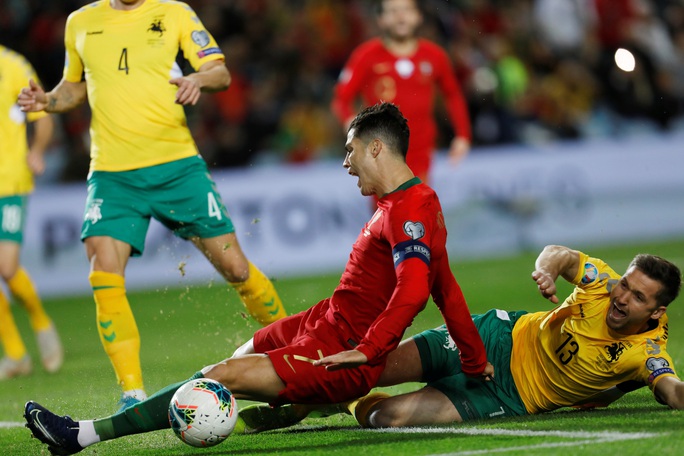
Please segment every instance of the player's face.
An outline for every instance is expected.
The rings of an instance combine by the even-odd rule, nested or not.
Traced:
[[[375,188],[372,179],[372,174],[370,168],[372,157],[369,150],[369,144],[363,143],[365,142],[355,136],[355,130],[351,128],[348,132],[345,148],[347,152],[344,160],[343,165],[350,175],[358,177],[357,185],[364,196],[375,195]]]
[[[391,38],[400,40],[414,37],[416,32],[422,21],[422,16],[414,0],[386,0],[382,2],[382,12],[378,18],[378,24],[381,30]]]
[[[623,335],[636,334],[647,330],[651,319],[657,320],[665,311],[666,307],[658,305],[656,297],[661,288],[661,284],[632,266],[625,274],[611,292],[610,305],[606,318],[607,325],[615,331]]]

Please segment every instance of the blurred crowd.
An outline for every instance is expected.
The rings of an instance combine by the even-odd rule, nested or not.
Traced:
[[[552,140],[629,135],[637,131],[664,132],[684,126],[684,0],[420,0],[426,18],[420,34],[442,45],[449,53],[469,107],[473,131],[473,154],[483,145],[544,143]],[[188,108],[189,121],[201,152],[212,167],[234,167],[277,161],[300,162],[342,155],[343,132],[330,110],[331,91],[346,59],[358,44],[378,34],[370,0],[188,0],[226,55],[233,82],[229,91],[204,95],[197,107]],[[64,60],[63,33],[67,15],[88,1],[68,0],[0,0],[0,42],[26,55],[49,90],[60,80]],[[52,177],[61,180],[82,180],[87,173],[89,109],[84,107],[59,117],[61,134],[55,139],[60,163]],[[635,58],[634,71],[624,71],[616,65],[614,56],[618,48],[628,49]],[[445,146],[452,135],[444,113],[440,143]]]

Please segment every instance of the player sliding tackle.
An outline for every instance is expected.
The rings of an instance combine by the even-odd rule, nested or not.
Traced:
[[[377,211],[362,230],[354,245],[340,283],[331,296],[304,312],[280,320],[260,330],[229,359],[205,368],[194,376],[219,380],[239,398],[280,404],[295,403],[337,403],[365,395],[375,386],[383,371],[389,353],[397,347],[407,327],[426,304],[430,295],[442,313],[451,336],[461,349],[461,370],[474,378],[488,378],[493,372],[459,286],[450,270],[446,247],[446,230],[439,201],[434,191],[414,176],[405,161],[409,138],[409,130],[406,120],[394,105],[385,103],[365,109],[351,122],[345,146],[347,153],[342,166],[355,178],[363,195],[376,195],[379,199]],[[127,435],[169,428],[167,413],[170,398],[182,382],[164,389],[148,399],[108,418],[91,421],[73,421],[69,418],[57,416],[34,402],[26,403],[25,418],[33,434],[58,454],[72,454],[94,443]]]
[[[657,256],[641,254],[636,256],[622,277],[601,260],[562,246],[548,246],[537,258],[532,277],[542,295],[557,305],[556,279],[560,276],[576,286],[574,291],[561,305],[550,311],[532,313],[495,310],[472,316],[497,374],[492,382],[481,382],[468,378],[462,371],[457,346],[443,327],[424,332],[402,342],[388,358],[387,365],[378,382],[379,387],[412,381],[424,381],[428,385],[417,391],[392,397],[382,393],[374,393],[332,411],[351,411],[362,426],[377,427],[404,426],[448,423],[476,419],[541,413],[568,406],[585,407],[606,406],[627,392],[648,385],[658,401],[676,409],[684,409],[684,383],[677,377],[671,357],[667,353],[668,327],[666,308],[678,295],[681,285],[681,272],[675,265]],[[288,426],[301,420],[312,410],[311,406],[298,405],[275,408],[253,406],[240,411],[248,432]]]

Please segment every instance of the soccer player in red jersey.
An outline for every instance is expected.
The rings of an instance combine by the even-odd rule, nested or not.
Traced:
[[[340,282],[331,297],[323,300],[308,310],[280,320],[260,330],[230,358],[199,371],[193,378],[205,377],[220,381],[238,398],[281,404],[290,403],[333,403],[351,400],[366,394],[375,386],[385,366],[388,354],[397,347],[406,329],[431,296],[443,315],[449,332],[459,349],[463,373],[486,380],[493,374],[493,367],[487,361],[484,345],[471,318],[463,294],[450,269],[446,248],[446,231],[439,201],[434,191],[415,177],[405,161],[409,138],[408,123],[394,104],[382,103],[365,109],[351,123],[347,138],[344,165],[349,174],[358,178],[358,185],[363,195],[375,195],[379,198],[378,209],[359,234]],[[34,435],[60,454],[70,454],[94,443],[131,434],[168,428],[167,406],[174,393],[185,381],[167,387],[151,397],[108,418],[92,421],[76,421],[56,415],[34,402],[26,403],[25,418]]]
[[[440,87],[455,135],[450,145],[449,155],[453,162],[458,162],[468,153],[471,141],[471,128],[467,107],[452,68],[451,62],[445,51],[435,43],[417,36],[417,31],[422,21],[422,15],[415,0],[385,0],[379,2],[378,24],[383,36],[365,42],[353,52],[341,73],[335,89],[332,104],[333,111],[343,125],[348,126],[355,113],[354,108],[355,102],[360,96],[364,105],[369,106],[384,100],[396,104],[408,120],[412,132],[407,161],[409,166],[417,177],[427,183],[432,155],[435,149],[437,130],[434,114],[435,88]]]

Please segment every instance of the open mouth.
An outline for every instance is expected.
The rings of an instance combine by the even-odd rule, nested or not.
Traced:
[[[614,319],[621,319],[626,318],[627,314],[616,306],[615,303],[611,303],[610,313],[610,317]]]

